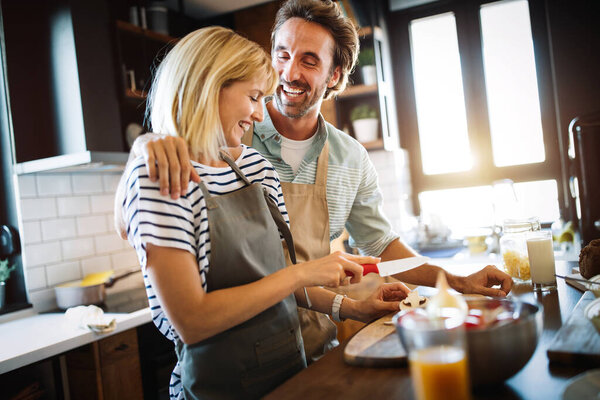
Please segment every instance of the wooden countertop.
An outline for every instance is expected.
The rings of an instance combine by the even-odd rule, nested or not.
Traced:
[[[287,381],[264,398],[273,400],[296,399],[345,399],[414,399],[408,367],[388,368],[372,368],[356,367],[345,364],[343,360],[343,350],[347,341]],[[568,285],[562,279],[557,279],[558,283],[557,291],[542,294],[533,292],[531,286],[526,284],[515,286],[510,295],[528,301],[541,303],[544,308],[544,329],[535,353],[522,370],[503,384],[475,391],[473,395],[473,399],[556,399],[560,397],[568,379],[586,370],[585,367],[562,366],[549,364],[546,351],[559,328],[565,323],[577,302],[582,297],[582,292]],[[574,262],[556,261],[556,270],[558,274],[570,273],[572,267],[578,265]],[[458,265],[447,268],[450,272],[465,276],[473,270],[461,271]]]

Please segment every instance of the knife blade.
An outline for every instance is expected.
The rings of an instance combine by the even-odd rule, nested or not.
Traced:
[[[416,256],[389,261],[378,263],[380,264],[362,264],[363,268],[363,276],[364,276],[370,273],[376,273],[382,276],[388,276],[407,271],[427,263],[430,259],[429,257],[421,256]],[[347,276],[353,276],[350,272],[346,271]]]

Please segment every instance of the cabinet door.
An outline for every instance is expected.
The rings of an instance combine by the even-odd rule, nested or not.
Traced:
[[[143,399],[141,372],[139,358],[137,336],[135,329],[126,331],[75,349],[65,354],[69,390],[70,396],[75,399]]]
[[[105,399],[142,399],[143,397],[141,372],[139,359],[137,335],[134,328],[124,332],[99,341],[99,352],[102,383],[102,389]]]
[[[392,79],[391,59],[388,44],[389,42],[384,31],[380,27],[375,27],[373,31],[373,39],[375,54],[377,71],[378,89],[381,127],[385,150],[393,150],[399,148],[399,134],[394,93],[393,89],[394,87]]]

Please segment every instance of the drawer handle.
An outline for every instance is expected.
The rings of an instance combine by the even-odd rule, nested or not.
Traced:
[[[130,346],[124,343],[121,344],[115,348],[115,351],[123,351],[128,349],[129,347]]]

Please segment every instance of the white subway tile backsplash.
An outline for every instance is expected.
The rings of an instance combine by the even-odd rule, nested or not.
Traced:
[[[127,241],[125,241],[118,236],[115,232],[109,232],[108,234],[95,236],[95,242],[97,253],[110,253],[118,251],[123,249],[123,241],[128,245]]]
[[[49,242],[47,243],[43,243],[26,245],[24,249],[24,261],[27,268],[61,261],[61,248],[59,242]]]
[[[56,307],[53,286],[59,283],[79,279],[88,274],[112,269],[117,272],[140,266],[137,256],[126,240],[120,239],[113,227],[113,196],[121,176],[121,172],[87,173],[76,172],[69,174],[39,174],[23,175],[18,178],[22,217],[24,256],[30,300],[37,311],[46,311]],[[398,213],[411,190],[405,152],[370,151],[369,155],[379,175],[380,186],[384,197],[384,210],[395,227],[399,223],[400,215],[404,216],[406,212]],[[143,285],[140,273],[138,277],[129,277],[116,285],[119,291],[133,284]]]
[[[29,291],[29,300],[33,306],[34,310],[39,313],[52,310],[57,307],[55,293],[53,288],[50,288],[33,291]]]
[[[54,198],[34,198],[32,199],[21,199],[21,213],[23,221],[29,221],[56,217],[57,215],[56,203]]]
[[[105,194],[106,193],[113,193],[117,190],[118,183],[121,177],[121,173],[107,173],[102,175],[103,185]]]
[[[75,237],[77,233],[76,234],[75,222],[74,218],[62,218],[60,219],[55,219],[45,220],[41,221],[42,237],[44,241],[49,241],[59,239]]]
[[[79,235],[82,236],[91,235],[101,233],[106,233],[107,231],[106,219],[104,215],[97,215],[93,216],[85,216],[77,217],[77,230]]]
[[[139,266],[137,255],[134,249],[132,249],[113,254],[111,254],[111,259],[114,270],[124,269],[132,267]]]
[[[116,233],[114,221],[114,217],[113,213],[109,213],[111,214],[106,214],[106,221],[109,234],[110,233],[112,233],[118,236],[118,234]]]
[[[52,196],[69,194],[72,192],[71,185],[71,176],[68,174],[39,174],[36,176],[37,184],[37,191],[39,196]]]
[[[106,255],[104,256],[94,256],[90,258],[86,258],[81,260],[82,272],[84,276],[88,274],[100,272],[113,269],[112,267],[111,260],[110,256]]]
[[[31,291],[32,290],[36,290],[48,287],[47,286],[46,273],[46,269],[43,267],[39,267],[37,268],[30,268],[25,271],[27,284],[27,289]]]
[[[77,173],[72,175],[73,187],[73,193],[78,194],[95,194],[103,192],[103,188],[102,175],[98,174],[81,173]]]
[[[47,265],[46,269],[48,281],[48,286],[54,286],[58,284],[81,279],[82,278],[80,265],[78,261],[74,261],[70,262],[66,262],[58,264],[51,265]]]
[[[24,222],[22,225],[22,239],[25,244],[29,244],[41,242],[42,238],[40,223],[39,221],[32,221],[30,222]]]
[[[89,237],[90,238],[84,238],[69,240],[65,240],[61,242],[61,245],[63,257],[64,260],[68,260],[76,258],[86,257],[91,256],[95,254],[94,242],[93,238]]]
[[[33,197],[37,196],[37,192],[35,176],[36,175],[29,174],[23,175],[18,176],[19,193],[22,198]]]
[[[76,173],[44,173],[25,175],[14,177],[19,187],[23,249],[23,255],[28,293],[36,311],[40,312],[56,308],[53,286],[68,281],[80,279],[87,274],[109,270],[121,271],[138,266],[137,256],[128,243],[117,235],[113,226],[113,204],[114,194],[121,176],[121,172]],[[144,285],[139,273],[140,277],[131,277],[120,284],[120,289],[134,285]]]
[[[56,199],[58,208],[58,216],[71,216],[86,215],[90,213],[90,198],[87,196],[75,196],[73,197],[59,197]]]
[[[91,207],[92,213],[111,213],[112,215],[114,204],[114,194],[109,194],[107,195],[99,195],[91,197]]]

